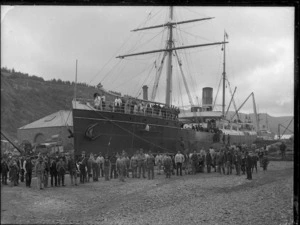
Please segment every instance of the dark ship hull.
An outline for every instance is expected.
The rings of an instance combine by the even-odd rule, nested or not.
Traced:
[[[201,148],[208,149],[211,145],[216,148],[223,143],[218,142],[214,142],[215,133],[197,131],[190,129],[182,129],[179,121],[175,120],[167,119],[156,116],[137,114],[128,114],[121,112],[116,112],[95,110],[79,109],[73,108],[73,121],[75,153],[78,156],[83,150],[87,153],[93,153],[112,154],[112,152],[120,152],[124,149],[130,155],[142,148],[146,151],[175,153],[179,150],[182,151],[189,150],[187,151],[200,150]],[[256,140],[256,135],[244,135],[230,135],[230,143],[242,144],[244,143],[251,144]],[[218,140],[222,140],[222,136]],[[224,141],[227,143],[227,139]]]

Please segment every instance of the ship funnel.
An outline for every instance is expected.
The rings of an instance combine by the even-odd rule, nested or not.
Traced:
[[[203,87],[202,96],[202,106],[204,109],[205,107],[207,111],[211,111],[212,110],[213,98],[213,88],[209,87],[205,87],[204,89]]]
[[[149,86],[145,85],[141,88],[143,88],[143,98],[144,100],[148,100],[148,87]]]

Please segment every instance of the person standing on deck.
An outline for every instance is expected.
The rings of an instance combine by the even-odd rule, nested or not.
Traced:
[[[94,96],[94,107],[99,110],[102,110],[102,103],[101,100],[102,102],[100,95],[97,93],[95,93]]]
[[[105,110],[106,104],[105,100],[106,102],[106,98],[104,94],[102,94],[101,98],[102,106],[102,110]]]

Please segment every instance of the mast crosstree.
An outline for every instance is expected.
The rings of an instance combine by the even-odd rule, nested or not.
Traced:
[[[215,17],[210,17],[198,19],[182,21],[178,22],[173,22],[173,8],[171,5],[170,10],[170,17],[169,15],[170,20],[169,22],[164,24],[153,26],[141,28],[133,30],[131,31],[139,31],[149,29],[159,28],[164,27],[168,27],[169,35],[168,43],[166,49],[162,49],[130,54],[117,56],[116,58],[120,58],[122,59],[126,57],[141,55],[154,53],[161,52],[167,52],[168,57],[167,72],[167,80],[165,104],[168,106],[172,105],[171,104],[172,94],[172,59],[173,51],[176,50],[191,48],[202,47],[207,46],[224,44],[229,43],[224,40],[223,42],[218,42],[202,44],[186,46],[176,47],[173,41],[173,29],[176,25],[194,22],[208,20],[212,19]],[[156,87],[153,88],[157,89],[158,84],[155,84]],[[155,93],[152,93],[152,96],[155,96]]]

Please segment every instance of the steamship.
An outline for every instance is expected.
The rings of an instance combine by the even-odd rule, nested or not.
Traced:
[[[170,7],[170,11],[169,22],[160,25],[136,29],[135,31],[167,27],[168,31],[168,37],[166,49],[117,56],[117,58],[123,59],[127,57],[162,52],[163,54],[162,63],[158,69],[150,101],[148,98],[148,88],[145,84],[143,87],[143,98],[139,99],[128,96],[122,96],[118,93],[105,90],[101,85],[98,90],[100,95],[105,96],[105,101],[100,108],[96,108],[92,99],[80,99],[76,98],[72,101],[73,131],[75,153],[80,154],[82,150],[91,153],[108,153],[125,151],[130,154],[132,154],[142,147],[145,151],[174,153],[178,151],[188,151],[199,150],[202,148],[206,149],[211,146],[217,147],[225,143],[250,144],[256,140],[257,136],[255,129],[258,125],[255,126],[251,123],[243,123],[240,121],[233,122],[226,119],[225,112],[225,82],[226,78],[225,67],[225,47],[227,43],[226,38],[227,34],[224,32],[224,40],[220,42],[176,47],[173,38],[173,29],[176,25],[212,19],[213,18],[206,18],[176,22],[173,21],[173,7]],[[189,109],[179,109],[171,105],[172,91],[172,57],[176,56],[181,69],[181,64],[178,58],[177,51],[188,48],[198,48],[213,45],[221,45],[224,51],[223,70],[223,96],[222,111],[215,111],[213,105],[213,88],[209,87],[203,88],[202,93],[202,106],[193,104],[187,87],[186,86],[191,105]],[[156,89],[165,58],[167,59],[167,79],[165,101],[164,103],[155,101]],[[113,101],[117,98],[122,99],[122,104],[118,105]],[[183,80],[186,87],[185,77],[182,71]]]

